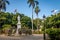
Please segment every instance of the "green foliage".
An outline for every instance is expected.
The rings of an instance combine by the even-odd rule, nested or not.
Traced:
[[[7,24],[5,24],[1,27],[4,27],[2,29],[3,33],[8,34],[9,29],[10,31],[11,25]]]
[[[0,12],[0,27],[1,27],[5,24],[16,25],[17,23],[17,16],[20,15],[21,21],[20,19],[21,23],[21,26],[24,27],[24,26],[27,27],[31,28],[31,18],[27,16],[26,16],[23,14],[17,13],[15,14],[7,12],[6,13],[4,12]]]
[[[35,31],[37,30],[33,31],[33,34],[42,34],[42,31]]]
[[[30,18],[26,16],[25,16],[21,18],[21,21],[22,27],[26,27],[31,28],[31,18]]]
[[[31,29],[27,29],[25,33],[27,36],[27,34],[31,35],[32,33]]]
[[[13,29],[16,30],[16,26],[17,26],[17,16],[20,15],[20,18],[21,20],[20,20],[21,21],[21,26],[23,29],[25,27],[29,29],[33,28],[31,27],[31,18],[27,16],[26,16],[24,14],[16,13],[15,15],[14,13],[9,13],[9,12],[0,12],[0,29],[1,29],[1,31],[3,31],[3,33],[6,33],[7,34],[7,33],[9,34],[11,34],[13,30]],[[7,32],[10,31],[10,33]],[[11,26],[11,27],[10,27]],[[11,29],[10,28],[11,28]]]
[[[37,18],[33,20],[34,25],[34,29],[37,29],[37,25],[40,30],[40,25],[42,25],[41,22],[42,24],[41,20],[42,21],[41,19]]]
[[[11,30],[13,30],[13,29],[16,30],[16,26],[17,26],[17,16],[20,15],[21,26],[23,29],[24,27],[28,29],[30,29],[29,31],[31,30],[32,27],[31,18],[27,16],[24,15],[24,14],[16,13],[15,15],[14,13],[9,13],[9,12],[0,12],[0,29],[3,29],[4,30],[6,29],[6,31],[8,31],[8,29],[10,29],[11,33],[13,32]],[[36,25],[36,21],[37,19],[32,20],[35,22],[33,24],[35,25],[33,27],[35,30],[37,27],[36,27],[37,25]],[[39,27],[41,25],[41,20],[40,19],[37,20],[39,21]],[[12,29],[9,28],[11,26]],[[9,25],[11,25],[9,26]]]
[[[23,29],[19,29],[19,33],[21,36],[22,33],[28,35],[28,34],[31,35],[32,33],[31,29],[25,28],[21,28]]]
[[[3,30],[9,30],[11,27],[11,25],[7,24],[5,24],[1,27],[3,27]]]
[[[52,28],[54,29],[51,28],[49,29],[47,29],[46,32],[49,36],[51,40],[60,40],[60,28]]]
[[[52,27],[56,28],[60,28],[60,13],[55,14],[57,15],[51,15],[51,16],[46,18],[45,23],[47,28],[51,28]]]

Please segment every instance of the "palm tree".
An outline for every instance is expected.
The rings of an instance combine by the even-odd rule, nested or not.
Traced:
[[[33,9],[36,7],[34,6],[39,4],[38,1],[32,0],[28,0],[27,2],[29,5],[30,8],[32,5],[32,33],[33,31]]]
[[[10,4],[9,1],[5,0],[0,0],[0,11],[6,11],[6,4],[10,5],[8,4]]]
[[[37,16],[37,31],[38,29],[38,14],[40,11],[39,7],[37,6],[36,5],[35,12]]]

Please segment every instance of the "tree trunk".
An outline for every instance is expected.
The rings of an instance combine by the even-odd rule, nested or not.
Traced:
[[[33,32],[33,6],[32,8],[32,34]]]
[[[38,30],[38,14],[37,16],[37,32]]]

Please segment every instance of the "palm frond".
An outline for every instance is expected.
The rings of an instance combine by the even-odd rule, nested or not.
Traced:
[[[35,3],[33,1],[31,4],[33,8],[35,7]]]
[[[10,4],[9,1],[5,0],[0,0],[0,10],[6,11],[6,4]]]
[[[37,14],[37,16],[40,11],[39,7],[37,6],[36,5],[35,12]]]
[[[5,2],[9,5],[10,4],[9,1],[7,1]]]
[[[29,4],[29,7],[31,7],[31,4]]]
[[[6,11],[6,4],[4,4],[4,8],[3,6],[4,11]]]
[[[29,3],[29,7],[33,6],[34,9],[35,5],[34,0],[28,0],[27,3]]]
[[[31,2],[28,0],[27,3]]]
[[[40,3],[37,1],[35,1],[36,5],[38,5]]]

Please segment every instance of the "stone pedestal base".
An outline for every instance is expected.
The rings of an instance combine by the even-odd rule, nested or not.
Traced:
[[[19,36],[19,33],[17,28],[15,35],[15,36]]]
[[[19,34],[15,34],[15,36],[21,36]]]

